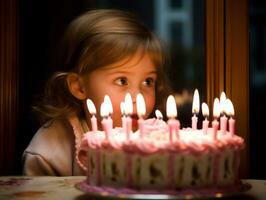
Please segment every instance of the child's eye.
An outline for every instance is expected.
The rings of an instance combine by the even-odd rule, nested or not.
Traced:
[[[127,78],[123,77],[119,78],[118,77],[115,81],[116,84],[122,86],[128,85],[128,82]]]
[[[145,78],[144,85],[145,85],[149,87],[153,86],[155,81],[153,78],[147,78],[146,80]]]

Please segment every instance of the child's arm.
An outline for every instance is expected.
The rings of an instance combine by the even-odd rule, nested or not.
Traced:
[[[52,167],[50,163],[43,158],[42,156],[38,154],[25,151],[23,155],[23,159],[24,165],[23,170],[23,174],[30,176],[36,176],[49,175],[53,176],[57,175],[55,171]]]

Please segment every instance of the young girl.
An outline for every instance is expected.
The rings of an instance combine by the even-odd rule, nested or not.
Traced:
[[[85,13],[73,21],[68,28],[65,34],[62,52],[61,71],[54,74],[48,82],[45,94],[40,105],[34,108],[40,113],[42,121],[46,123],[38,130],[23,155],[24,167],[24,174],[29,175],[55,175],[59,176],[80,175],[85,174],[77,164],[75,157],[76,148],[80,145],[82,134],[91,129],[90,118],[91,117],[86,106],[86,101],[89,97],[96,105],[98,124],[98,128],[102,130],[101,124],[100,107],[105,95],[109,95],[111,99],[113,107],[113,114],[112,116],[114,128],[121,126],[121,117],[120,104],[124,99],[126,93],[130,93],[132,97],[134,110],[132,115],[133,121],[133,130],[137,129],[136,95],[139,93],[143,94],[146,104],[146,112],[145,119],[153,114],[155,108],[160,108],[162,111],[165,106],[164,99],[168,95],[163,70],[165,60],[161,44],[152,32],[147,29],[144,25],[140,23],[129,13],[117,10],[93,10]]]

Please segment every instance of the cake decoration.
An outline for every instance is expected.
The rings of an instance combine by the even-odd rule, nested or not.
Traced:
[[[91,100],[87,101],[89,110],[92,115],[91,121],[93,129],[84,135],[80,148],[77,152],[77,159],[79,159],[79,154],[82,150],[87,152],[87,160],[79,161],[87,172],[87,177],[86,184],[95,187],[123,190],[132,190],[140,192],[151,191],[179,191],[185,189],[200,189],[235,186],[239,183],[238,171],[240,162],[240,152],[244,147],[244,140],[235,134],[235,120],[233,119],[234,111],[232,102],[222,93],[220,99],[216,98],[214,102],[212,127],[209,127],[209,109],[206,103],[202,103],[202,111],[204,118],[202,125],[202,130],[197,128],[199,108],[199,95],[196,89],[194,93],[192,111],[191,128],[181,128],[181,124],[177,118],[177,111],[174,97],[170,95],[167,100],[166,108],[168,120],[169,121],[165,122],[160,111],[156,109],[156,118],[144,120],[145,111],[145,101],[140,93],[137,97],[137,110],[139,118],[138,123],[140,129],[135,132],[132,131],[132,121],[131,116],[133,109],[131,96],[127,94],[124,102],[121,103],[122,123],[122,127],[117,127],[113,128],[113,124],[111,116],[112,112],[112,104],[108,96],[106,96],[101,106],[102,125],[103,131],[97,130],[96,109]]]

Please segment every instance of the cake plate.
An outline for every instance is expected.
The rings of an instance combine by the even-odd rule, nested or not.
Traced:
[[[241,182],[238,184],[233,186],[227,187],[204,188],[190,189],[171,190],[163,191],[139,191],[131,189],[116,189],[108,187],[102,187],[92,186],[86,183],[86,181],[82,181],[75,185],[79,190],[83,191],[87,195],[96,199],[151,199],[155,200],[164,199],[216,199],[224,197],[233,197],[242,195],[251,188],[251,184]]]

